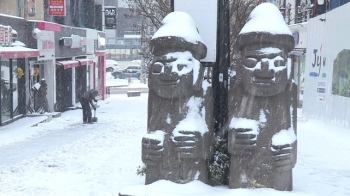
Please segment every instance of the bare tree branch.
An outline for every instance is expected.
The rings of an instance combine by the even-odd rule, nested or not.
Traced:
[[[137,13],[141,16],[146,19],[143,27],[142,28],[146,29],[150,26],[154,26],[158,29],[161,25],[162,20],[167,14],[171,12],[170,0],[135,0],[135,5],[129,5],[131,12]],[[236,38],[240,31],[243,27],[248,17],[251,12],[256,6],[260,1],[258,0],[230,0],[230,40],[231,60],[233,60],[236,53],[235,47],[236,41],[235,43]]]
[[[230,0],[230,50],[231,60],[233,60],[235,55],[239,52],[235,50],[236,40],[236,39],[239,33],[245,24],[252,10],[256,7],[258,1],[254,0]]]

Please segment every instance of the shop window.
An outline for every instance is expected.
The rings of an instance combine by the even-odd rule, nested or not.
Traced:
[[[4,122],[9,120],[13,118],[18,115],[19,115],[19,110],[18,105],[19,101],[18,86],[18,79],[24,77],[24,74],[22,68],[18,67],[17,66],[17,60],[12,59],[8,60],[3,60],[2,58],[1,63],[1,121]]]

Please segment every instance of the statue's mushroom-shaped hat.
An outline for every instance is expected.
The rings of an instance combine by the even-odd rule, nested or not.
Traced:
[[[177,11],[168,14],[162,21],[162,25],[156,32],[152,38],[150,42],[150,46],[151,52],[155,55],[159,55],[166,54],[172,52],[177,52],[190,51],[197,60],[202,59],[206,57],[207,49],[202,39],[197,30],[195,23],[190,15],[184,12]]]
[[[287,53],[293,50],[295,45],[294,38],[290,30],[286,24],[284,20],[282,15],[279,10],[274,4],[270,3],[262,3],[255,8],[251,13],[249,17],[247,22],[242,29],[239,34],[236,41],[239,50],[248,45],[260,45],[265,47],[267,46],[280,48],[284,48]]]

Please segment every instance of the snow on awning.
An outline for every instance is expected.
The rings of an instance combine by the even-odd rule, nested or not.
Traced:
[[[93,60],[91,59],[75,59],[81,63],[81,65],[84,65],[93,64]]]
[[[0,58],[21,58],[36,57],[40,56],[40,54],[39,50],[35,49],[28,48],[24,47],[0,47]]]
[[[55,62],[60,65],[63,65],[64,67],[64,69],[73,68],[71,67],[76,67],[84,65],[91,64],[93,63],[93,60],[89,59],[78,59],[76,60],[59,61]]]
[[[294,48],[291,52],[287,53],[290,55],[301,56],[305,54],[306,53],[306,49],[304,48]]]

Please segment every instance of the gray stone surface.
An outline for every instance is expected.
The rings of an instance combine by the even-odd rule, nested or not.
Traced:
[[[294,40],[292,35],[286,34],[274,34],[267,32],[249,32],[251,33],[240,34],[237,39],[238,47],[241,52],[241,58],[239,64],[236,68],[236,76],[231,80],[229,91],[229,119],[227,127],[228,133],[228,148],[231,158],[230,163],[229,188],[257,188],[261,187],[279,190],[292,190],[292,170],[296,163],[297,157],[296,123],[297,105],[297,99],[296,86],[292,81],[292,69],[290,61],[287,55],[294,47]]]

